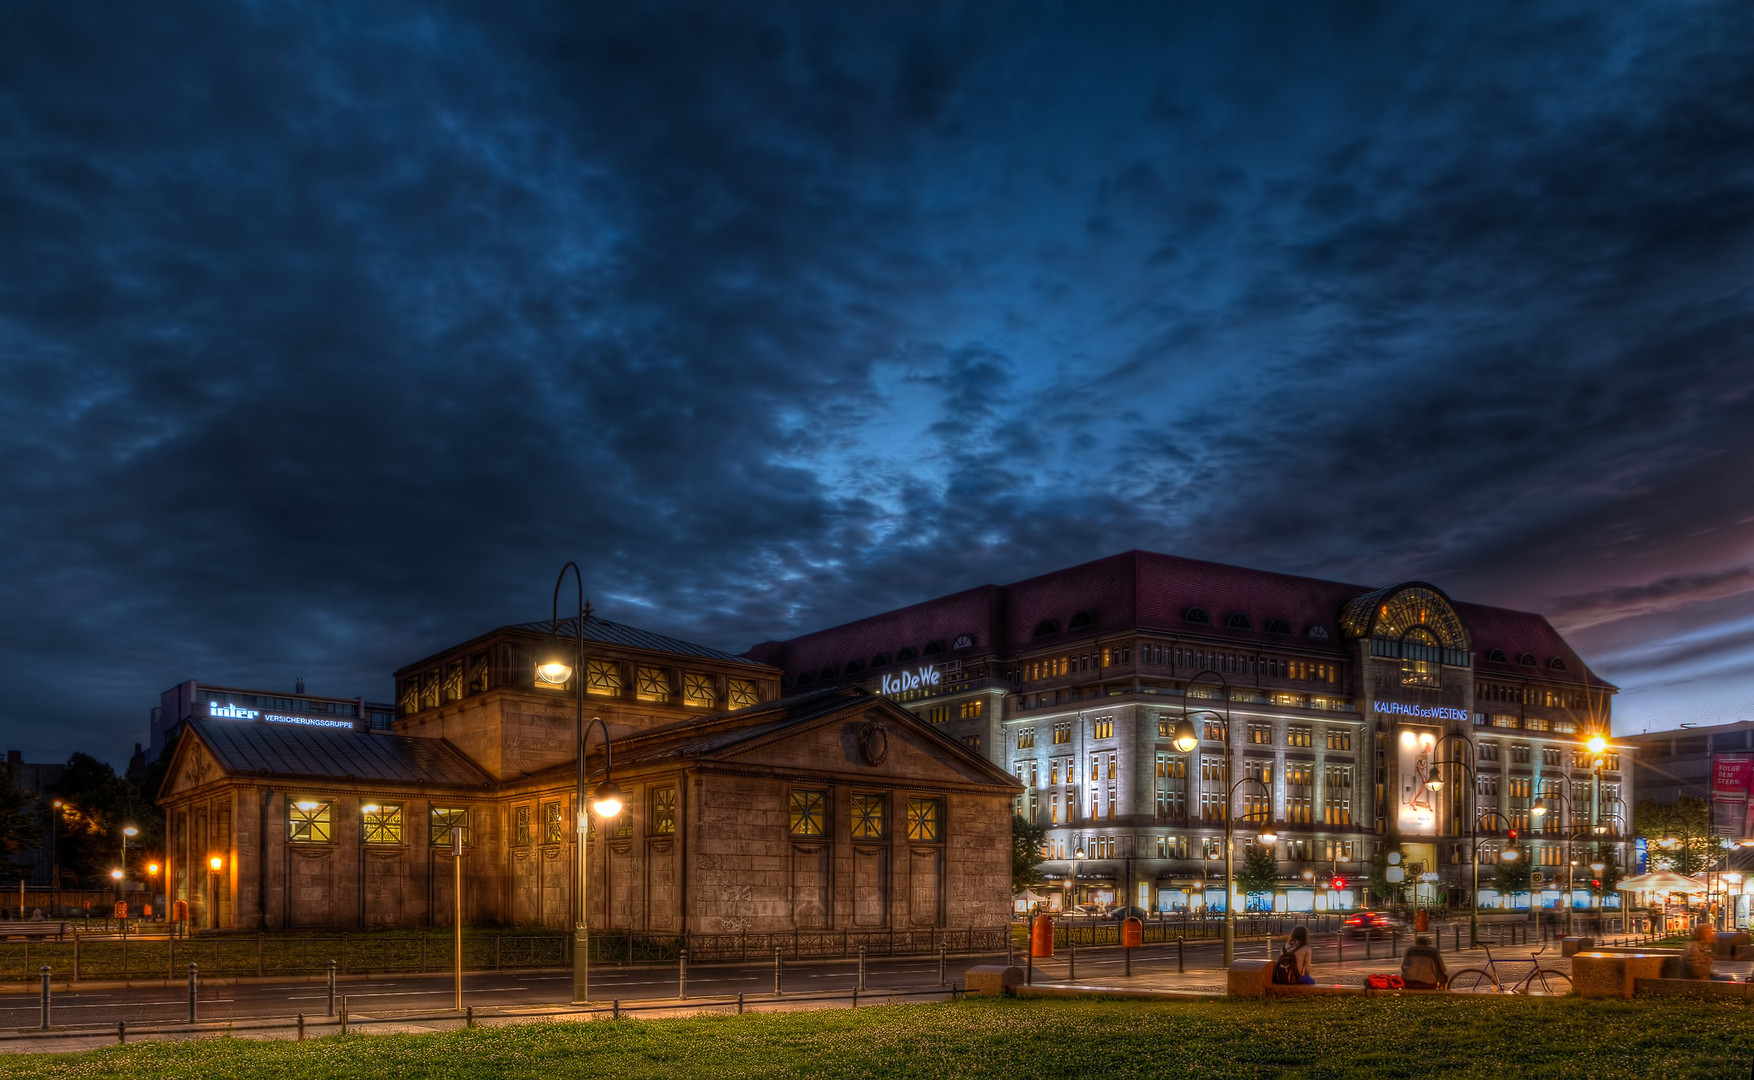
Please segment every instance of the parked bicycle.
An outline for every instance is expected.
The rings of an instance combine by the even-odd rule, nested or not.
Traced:
[[[1494,957],[1489,946],[1482,945],[1488,959],[1484,966],[1466,968],[1452,973],[1449,983],[1450,990],[1463,993],[1498,993],[1521,994],[1528,996],[1561,996],[1570,994],[1573,989],[1572,979],[1559,969],[1541,966],[1539,956],[1546,951],[1545,945],[1526,958],[1500,960]],[[1507,985],[1500,976],[1499,965],[1529,965],[1527,974]]]

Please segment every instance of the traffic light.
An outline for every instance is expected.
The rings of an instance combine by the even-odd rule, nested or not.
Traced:
[[[1598,879],[1592,879],[1590,883],[1592,890],[1599,892],[1602,887],[1601,881]]]
[[[1344,889],[1346,886],[1346,881],[1343,877],[1335,876],[1332,883],[1332,889],[1337,890]]]

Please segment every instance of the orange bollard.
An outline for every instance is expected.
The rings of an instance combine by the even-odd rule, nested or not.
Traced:
[[[1054,956],[1054,929],[1052,917],[1044,913],[1037,916],[1032,926],[1031,945],[1031,956],[1036,957],[1050,958]]]

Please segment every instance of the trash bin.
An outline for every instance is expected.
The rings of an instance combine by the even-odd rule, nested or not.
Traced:
[[[1037,916],[1033,924],[1031,944],[1031,956],[1038,957],[1054,957],[1054,929],[1052,917],[1044,913]]]
[[[1429,912],[1426,910],[1418,910],[1415,916],[1415,930],[1419,933],[1424,933],[1429,931]]]

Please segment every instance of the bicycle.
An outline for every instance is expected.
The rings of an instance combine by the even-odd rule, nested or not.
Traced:
[[[1485,966],[1462,969],[1450,976],[1449,989],[1463,993],[1505,993],[1529,996],[1561,996],[1570,994],[1573,989],[1572,979],[1560,970],[1540,966],[1539,957],[1546,949],[1545,945],[1526,958],[1500,960],[1493,957],[1490,947],[1482,944],[1488,958]],[[1497,967],[1501,964],[1529,964],[1530,971],[1507,987],[1500,978]]]

